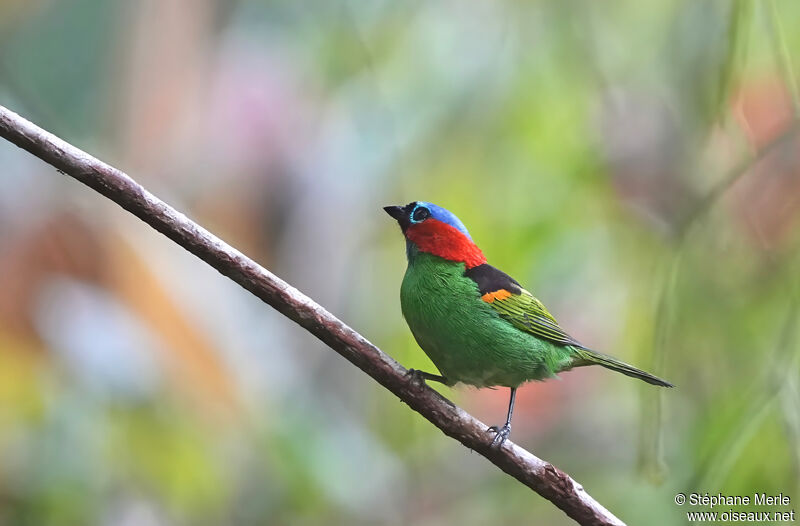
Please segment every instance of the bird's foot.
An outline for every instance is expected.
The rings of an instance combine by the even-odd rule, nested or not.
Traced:
[[[415,383],[422,386],[425,382],[424,372],[416,369],[411,368],[407,370],[406,376],[410,378]]]
[[[499,448],[503,445],[506,440],[510,435],[511,429],[510,423],[507,423],[501,427],[496,426],[492,426],[487,429],[487,432],[494,432],[495,434],[490,446]]]
[[[424,385],[426,381],[433,381],[447,384],[446,383],[446,379],[442,376],[433,374],[418,370],[412,368],[407,370],[406,376],[411,377],[412,380],[419,385]]]

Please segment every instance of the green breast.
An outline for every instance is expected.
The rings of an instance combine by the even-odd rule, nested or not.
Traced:
[[[436,256],[411,250],[409,254],[409,264],[401,288],[401,306],[403,314],[417,342],[451,384],[461,382],[481,387],[496,385],[514,387],[526,381],[551,377],[571,360],[569,349],[539,339],[514,327],[500,316],[491,306],[481,300],[477,284],[464,275],[464,264],[448,261]]]

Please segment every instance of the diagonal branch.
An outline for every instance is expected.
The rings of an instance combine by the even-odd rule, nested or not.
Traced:
[[[416,383],[402,366],[311,299],[153,195],[123,172],[97,159],[26,120],[0,105],[0,136],[95,190],[133,214],[298,324],[355,365],[436,426],[444,433],[485,457],[505,472],[546,498],[581,525],[620,525],[624,524],[589,495],[576,481],[552,465],[510,442],[498,450],[490,447],[485,425],[430,388]]]

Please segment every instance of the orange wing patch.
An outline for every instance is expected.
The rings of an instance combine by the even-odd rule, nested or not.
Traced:
[[[491,303],[497,300],[503,300],[508,298],[513,294],[507,290],[503,289],[496,290],[498,291],[491,292],[484,294],[481,298],[484,302]]]

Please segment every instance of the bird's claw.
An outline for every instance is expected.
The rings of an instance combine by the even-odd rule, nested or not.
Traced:
[[[494,432],[495,435],[489,447],[495,447],[500,448],[504,443],[509,436],[511,431],[511,425],[507,423],[501,427],[496,426],[492,426],[487,429],[487,432]]]
[[[420,385],[424,385],[426,382],[422,371],[412,368],[407,370],[406,376],[410,377],[414,383]]]

